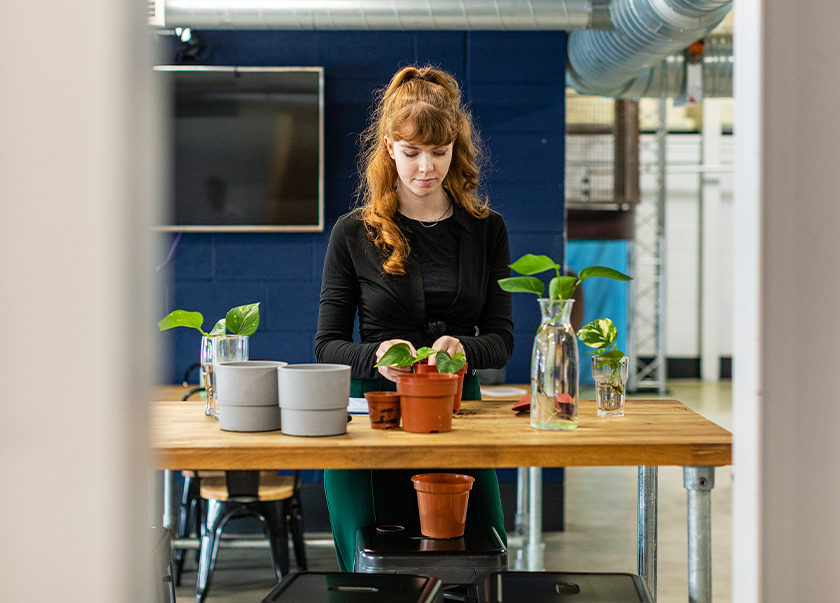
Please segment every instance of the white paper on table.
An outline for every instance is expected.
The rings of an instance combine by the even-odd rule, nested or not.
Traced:
[[[358,398],[350,397],[348,407],[348,413],[352,415],[368,415],[369,411],[367,401],[365,397]]]
[[[483,398],[520,396],[528,393],[527,388],[507,387],[496,387],[492,389],[481,388],[481,394]]]

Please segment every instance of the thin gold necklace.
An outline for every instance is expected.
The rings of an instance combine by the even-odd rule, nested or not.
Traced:
[[[438,219],[430,223],[425,222],[420,220],[416,220],[420,223],[420,225],[426,228],[430,228],[436,226],[444,217],[449,211],[452,204],[451,200],[450,200],[444,211]]]

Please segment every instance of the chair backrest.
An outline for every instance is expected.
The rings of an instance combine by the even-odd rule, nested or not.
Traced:
[[[225,478],[229,499],[243,499],[252,498],[256,501],[259,497],[260,472],[255,470],[229,470],[225,472]]]

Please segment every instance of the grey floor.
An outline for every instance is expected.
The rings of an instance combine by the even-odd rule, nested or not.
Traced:
[[[633,467],[587,467],[566,469],[566,530],[546,533],[545,565],[547,570],[636,572],[636,525],[637,469]],[[659,467],[658,578],[657,600],[664,603],[688,600],[686,500],[681,467]],[[267,549],[244,549],[222,548],[207,603],[256,603],[273,588],[275,581]],[[731,601],[731,467],[717,468],[712,496],[712,533],[713,601],[722,603]],[[727,429],[732,429],[731,382],[709,383],[682,380],[669,382],[667,398],[674,398]],[[310,570],[333,571],[337,569],[329,533],[306,534],[311,543],[307,548]],[[195,596],[195,565],[190,554],[180,587],[176,591],[178,601],[193,601]],[[512,546],[509,558],[515,558],[516,550]],[[649,393],[638,397],[654,397]]]

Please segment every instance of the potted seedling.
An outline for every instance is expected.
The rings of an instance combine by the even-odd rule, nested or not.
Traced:
[[[390,347],[375,366],[380,367],[388,366],[417,367],[425,359],[435,354],[435,365],[438,372],[406,374],[397,378],[397,390],[400,395],[400,401],[403,427],[405,431],[420,433],[451,431],[452,412],[457,411],[456,404],[460,408],[460,396],[466,364],[463,354],[459,353],[452,355],[445,351],[424,347],[418,349],[416,355],[411,353],[410,347],[403,342]]]
[[[202,381],[206,390],[207,405],[206,414],[218,418],[218,414],[215,403],[213,364],[219,362],[248,360],[248,346],[249,338],[259,327],[259,302],[232,307],[223,319],[218,320],[208,333],[203,330],[204,317],[200,312],[179,310],[175,310],[156,323],[161,331],[177,327],[184,327],[196,329],[202,334],[200,357]]]
[[[499,285],[504,291],[533,293],[538,296],[542,318],[534,340],[531,368],[530,422],[532,426],[539,429],[560,430],[575,429],[577,425],[579,366],[576,339],[570,320],[573,301],[572,296],[582,281],[594,277],[602,277],[627,282],[631,277],[611,268],[600,266],[585,267],[575,276],[561,274],[561,266],[549,257],[544,255],[525,254],[509,266],[521,275],[498,280]],[[543,297],[546,289],[545,284],[535,275],[552,270],[554,274],[548,285],[548,297]]]
[[[593,349],[588,351],[592,356],[592,373],[596,388],[597,416],[608,417],[623,416],[625,399],[626,383],[628,375],[628,358],[621,350],[617,349],[617,330],[615,324],[608,318],[599,318],[588,323],[579,330],[577,335],[581,342]]]

